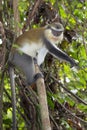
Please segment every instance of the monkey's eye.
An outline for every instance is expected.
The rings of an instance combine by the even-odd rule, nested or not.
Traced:
[[[56,29],[60,29],[61,27],[60,26],[56,26]]]
[[[52,28],[52,34],[57,37],[58,36],[60,36],[62,32],[62,31],[53,30]]]

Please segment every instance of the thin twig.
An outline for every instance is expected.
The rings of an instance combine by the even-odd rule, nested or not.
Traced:
[[[59,82],[58,81],[55,77],[51,76],[51,78],[55,80],[65,91],[69,93],[76,98],[79,102],[85,104],[83,105],[87,105],[87,103],[85,102],[79,97],[70,91],[65,87],[64,86],[64,85]]]
[[[31,13],[30,10],[28,16],[28,17],[25,24],[23,28],[23,33],[26,29],[30,24],[30,23],[34,16],[37,11],[38,7],[42,1],[43,0],[37,0],[34,5],[34,6]],[[29,8],[30,8],[30,7],[29,6]]]
[[[79,97],[70,91],[62,84],[54,77],[51,75],[50,76],[54,81],[55,79],[55,82],[59,84],[63,89],[74,97],[81,103],[84,103],[82,104],[87,105],[87,102],[84,101]],[[48,72],[43,71],[46,73]]]
[[[17,107],[17,110],[18,112],[24,120],[25,122],[26,120],[26,122],[30,127],[30,123],[28,119],[26,117],[24,113],[23,115],[20,109],[20,108]],[[11,101],[11,98],[9,94],[4,87],[4,91],[10,101]]]
[[[87,124],[87,121],[85,121],[82,119],[78,117],[70,111],[63,105],[57,101],[62,108],[72,116],[76,119],[77,119],[82,122],[86,124]]]
[[[51,114],[49,115],[51,119],[55,126],[56,126],[57,130],[61,130],[60,129],[58,125]]]

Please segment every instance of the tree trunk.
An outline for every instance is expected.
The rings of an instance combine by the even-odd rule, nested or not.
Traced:
[[[21,29],[19,27],[20,20],[18,8],[18,1],[20,0],[13,0],[13,5],[14,17],[15,28],[15,32],[18,37],[21,31]]]
[[[38,78],[36,82],[38,95],[39,99],[40,109],[41,115],[42,125],[42,129],[45,130],[51,130],[51,128],[49,116],[48,107],[47,103],[46,90],[44,82],[44,79],[42,78]],[[36,73],[41,73],[39,69],[38,65],[35,65],[35,69]]]

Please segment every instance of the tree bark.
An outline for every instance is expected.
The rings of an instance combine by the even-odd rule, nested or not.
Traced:
[[[44,80],[43,78],[38,78],[36,82],[38,95],[39,99],[40,109],[41,115],[42,125],[42,129],[45,130],[51,130],[50,119],[49,118],[49,114],[47,102],[46,92]],[[35,65],[35,69],[36,73],[41,73],[39,69],[38,65]]]
[[[18,1],[20,0],[13,0],[13,5],[14,17],[15,29],[16,34],[18,37],[21,31],[21,29],[19,27],[20,20],[18,8]]]
[[[5,68],[5,64],[6,50],[6,38],[4,28],[2,23],[1,22],[0,20],[0,33],[2,37],[2,44],[3,42],[2,47],[2,53],[1,51],[2,57],[1,70],[2,71],[0,79],[0,130],[3,130],[3,113],[2,115],[3,111],[3,94],[4,80]]]
[[[2,4],[2,0],[0,0],[0,21],[3,22],[2,15],[3,8]]]
[[[12,130],[17,130],[17,126],[16,117],[16,98],[15,85],[14,72],[14,68],[10,67],[9,69],[10,81],[11,90],[12,98],[11,96],[12,106],[12,121],[13,127],[12,125]]]

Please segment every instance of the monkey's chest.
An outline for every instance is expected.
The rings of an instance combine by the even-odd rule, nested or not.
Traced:
[[[28,55],[32,57],[36,57],[37,59],[38,65],[41,65],[44,61],[46,55],[48,51],[45,46],[40,43],[41,44],[34,44],[36,43],[30,44],[26,43],[25,45],[19,48],[19,50]]]
[[[42,48],[38,50],[37,57],[37,61],[38,65],[41,65],[44,61],[45,57],[48,52],[48,51],[44,45]]]
[[[19,48],[19,50],[28,55],[32,57],[36,57],[38,54],[38,53],[41,49],[42,48],[42,44],[38,44],[34,43],[30,44],[29,43],[25,43],[22,47]]]

